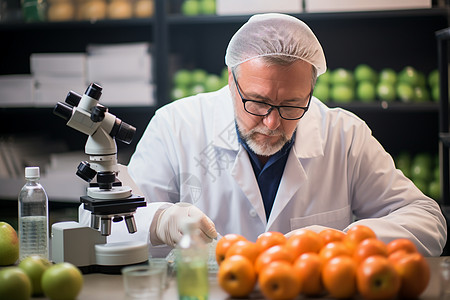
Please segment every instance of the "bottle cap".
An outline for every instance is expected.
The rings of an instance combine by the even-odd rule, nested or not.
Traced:
[[[40,177],[40,171],[39,167],[26,167],[25,170],[25,178],[36,178]]]

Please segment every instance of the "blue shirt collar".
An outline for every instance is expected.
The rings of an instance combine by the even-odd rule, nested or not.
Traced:
[[[239,131],[236,122],[235,124],[238,141],[247,151],[251,160],[256,176],[264,169],[269,167],[281,158],[287,156],[295,141],[296,132],[293,133],[291,140],[286,143],[280,150],[271,156],[265,165],[262,165],[257,155],[248,145],[242,138]]]

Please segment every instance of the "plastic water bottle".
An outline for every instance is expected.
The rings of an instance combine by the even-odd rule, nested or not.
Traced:
[[[175,265],[179,300],[207,300],[209,295],[208,266],[208,248],[198,234],[199,229],[198,224],[191,219],[186,219],[183,223],[182,231],[183,235],[175,250]]]
[[[40,172],[39,167],[27,167],[25,170],[25,175],[26,183],[21,190],[18,198],[19,234],[19,260],[31,255],[39,255],[45,258],[49,259],[48,247],[49,243],[48,226],[48,198],[46,192],[39,182],[40,176]]]

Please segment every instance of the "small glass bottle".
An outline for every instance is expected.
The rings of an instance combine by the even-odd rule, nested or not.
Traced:
[[[46,0],[21,0],[22,11],[23,17],[25,22],[41,22],[46,20],[47,3]]]
[[[48,226],[48,197],[44,189],[39,182],[40,178],[40,172],[39,167],[27,167],[25,170],[25,175],[26,183],[21,190],[18,198],[19,234],[19,260],[31,255],[39,255],[45,258],[49,259],[48,247],[49,243]]]
[[[184,219],[182,230],[183,235],[175,250],[175,265],[179,300],[207,300],[209,293],[208,268],[208,250],[207,246],[198,234],[198,223],[190,219]]]

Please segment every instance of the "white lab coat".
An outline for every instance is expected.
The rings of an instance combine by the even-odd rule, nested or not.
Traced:
[[[345,230],[355,224],[363,224],[372,228],[380,239],[387,242],[396,238],[404,237],[412,240],[423,254],[436,256],[441,253],[446,240],[446,223],[437,203],[423,194],[412,182],[396,169],[392,158],[372,135],[367,125],[354,114],[339,108],[331,109],[313,97],[308,111],[298,124],[295,143],[290,152],[270,216],[267,221],[262,199],[247,152],[237,141],[232,100],[228,86],[218,91],[179,100],[158,110],[146,129],[128,166],[128,171],[143,193],[150,204],[136,216],[138,227],[148,229],[155,211],[165,200],[173,203],[180,201],[193,203],[211,218],[220,234],[238,233],[253,241],[264,231],[276,231],[284,233],[304,227],[320,230],[322,226]],[[116,233],[116,238],[123,238],[123,234]]]

